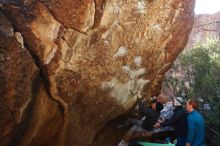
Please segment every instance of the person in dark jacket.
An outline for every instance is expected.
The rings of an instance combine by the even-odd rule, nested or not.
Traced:
[[[187,125],[187,111],[182,107],[183,101],[181,98],[178,98],[174,99],[174,104],[175,108],[174,110],[174,114],[171,119],[167,120],[160,124],[158,122],[155,126],[154,124],[154,127],[160,127],[173,126],[174,128],[174,135],[175,135],[177,139],[177,143],[176,146],[184,146],[186,145],[187,133],[188,126]]]
[[[119,146],[127,146],[128,144],[129,139],[135,135],[137,133],[139,137],[139,132],[145,132],[150,131],[154,128],[153,126],[154,124],[157,120],[160,115],[160,104],[156,102],[158,101],[155,99],[154,99],[150,101],[149,106],[147,106],[147,102],[144,100],[139,100],[138,103],[138,109],[141,115],[144,116],[141,120],[137,119],[130,119],[126,122],[130,123],[134,124],[133,125],[129,131],[128,131],[124,137],[120,142],[118,145]],[[141,135],[140,136],[141,138]]]
[[[144,115],[144,119],[141,125],[141,127],[147,130],[147,131],[151,131],[154,127],[153,126],[157,120],[160,114],[160,106],[159,108],[160,104],[156,101],[158,100],[154,99],[150,101],[150,108],[143,105],[144,104],[139,103],[139,111]]]

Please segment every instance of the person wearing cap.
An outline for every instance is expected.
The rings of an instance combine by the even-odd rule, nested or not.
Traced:
[[[137,119],[129,119],[129,122],[135,125],[132,129],[134,129],[130,131],[143,131],[148,130],[146,131],[151,131],[153,128],[154,123],[156,122],[160,114],[160,109],[158,107],[157,101],[156,99],[152,99],[148,102],[147,102],[144,100],[138,102],[138,109],[141,116],[142,117],[141,120]]]
[[[175,135],[177,139],[177,143],[176,146],[184,146],[186,145],[187,133],[187,113],[185,109],[184,109],[182,105],[183,105],[184,100],[179,97],[178,97],[174,99],[174,105],[175,107],[173,116],[168,120],[166,120],[162,123],[157,123],[153,126],[156,128],[160,127],[173,126],[174,128],[174,135]]]
[[[145,120],[144,118],[142,125],[140,126],[148,131],[150,131],[154,128],[153,126],[154,124],[157,120],[160,114],[160,109],[158,108],[158,104],[156,99],[152,99],[150,102],[150,108],[148,107],[149,108],[144,108],[143,105],[139,104],[139,109],[142,114],[143,112],[143,115],[145,116]]]
[[[153,99],[148,102],[149,106],[147,106],[147,102],[143,100],[138,102],[139,112],[140,112],[142,116],[144,116],[141,120],[137,119],[130,119],[126,122],[134,124],[131,128],[125,135],[123,139],[122,139],[118,145],[119,146],[124,146],[128,145],[128,141],[132,138],[134,137],[139,138],[137,137],[142,137],[142,134],[146,134],[146,132],[150,132],[154,127],[153,126],[154,124],[157,120],[160,115],[160,109],[159,104],[158,104],[156,99]]]

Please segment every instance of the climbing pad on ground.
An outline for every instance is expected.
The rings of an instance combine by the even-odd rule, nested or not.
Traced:
[[[138,142],[140,145],[145,146],[175,146],[175,144],[160,144],[156,143],[142,142]]]

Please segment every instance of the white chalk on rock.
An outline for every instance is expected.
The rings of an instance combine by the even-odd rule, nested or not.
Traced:
[[[138,67],[142,64],[142,60],[141,56],[136,56],[134,60],[135,65]]]
[[[146,71],[145,68],[141,68],[137,70],[130,71],[130,77],[131,79],[135,79],[144,74],[145,74]]]
[[[111,82],[103,82],[101,88],[101,89],[105,91],[108,90],[112,90],[114,88],[114,84]]]
[[[127,66],[123,66],[122,69],[125,73],[130,73],[131,70],[129,65],[125,65]]]
[[[113,55],[114,58],[118,57],[122,57],[126,55],[128,51],[126,47],[123,46],[118,49],[117,53],[115,53],[114,57]]]
[[[139,13],[145,13],[146,9],[146,5],[145,1],[141,0],[138,0],[137,5],[137,9]]]

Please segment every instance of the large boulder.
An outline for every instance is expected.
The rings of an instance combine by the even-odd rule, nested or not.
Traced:
[[[14,33],[11,23],[6,19],[2,13],[0,13],[0,127],[1,131],[0,132],[0,145],[9,145],[12,141],[16,141],[16,137],[20,138],[22,133],[24,130],[24,126],[29,118],[29,111],[31,111],[30,105],[33,101],[33,97],[32,92],[34,84],[34,80],[37,74],[38,70],[28,51],[24,48],[23,44],[23,40],[21,35],[18,31]]]
[[[100,145],[100,141],[104,141],[108,144],[108,133],[114,133],[115,131],[106,127],[107,122],[126,112],[135,105],[137,97],[147,97],[158,94],[163,80],[164,74],[172,65],[177,56],[182,50],[186,43],[193,24],[194,8],[195,0],[94,0],[86,0],[82,1],[76,0],[20,0],[16,2],[3,4],[1,10],[10,21],[15,29],[24,40],[24,45],[32,57],[41,72],[39,81],[38,90],[35,94],[34,103],[31,110],[32,115],[27,122],[28,124],[26,129],[18,139],[17,145],[24,146],[37,146],[41,145],[50,146],[83,146],[87,144],[94,145]],[[34,81],[32,75],[33,69],[25,77],[29,84],[23,82],[19,82],[20,84],[33,88],[32,82]],[[25,99],[32,92],[28,90],[23,90],[26,94]],[[16,77],[17,72],[10,78]],[[19,59],[26,59],[21,55]],[[10,73],[16,71],[15,67]],[[30,68],[25,64],[28,69]]]
[[[43,85],[43,80],[40,76],[40,71],[36,65],[34,60],[28,50],[24,46],[23,38],[20,32],[14,32],[14,31],[10,22],[6,19],[2,13],[0,13],[0,73],[0,102],[0,139],[1,137],[0,144],[2,146],[28,145],[35,146],[43,145],[51,143],[51,139],[56,139],[53,142],[53,146],[60,134],[59,129],[63,124],[61,112],[59,107],[59,103],[50,98],[50,95],[47,91],[46,82],[45,80]]]

